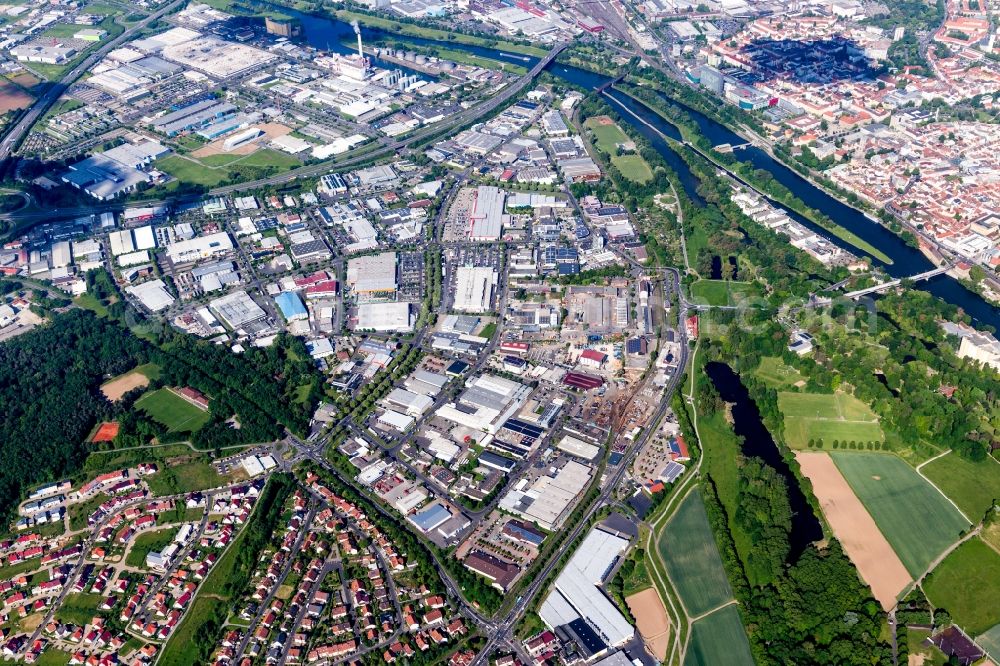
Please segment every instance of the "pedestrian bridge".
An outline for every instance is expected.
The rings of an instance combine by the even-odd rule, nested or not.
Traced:
[[[900,278],[876,285],[844,294],[845,298],[856,299],[869,294],[881,292],[898,286],[905,280],[907,280],[915,282],[932,278],[944,273],[951,269],[953,265],[950,264],[905,278]]]

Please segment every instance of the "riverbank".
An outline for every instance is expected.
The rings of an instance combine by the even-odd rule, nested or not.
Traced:
[[[678,129],[682,142],[668,137],[668,141],[672,141],[690,148],[709,161],[717,168],[751,189],[764,198],[773,203],[797,213],[812,223],[854,247],[870,255],[887,265],[893,265],[893,261],[889,256],[851,231],[835,223],[831,223],[817,211],[800,202],[796,202],[787,197],[781,197],[765,192],[761,186],[745,174],[737,172],[697,145],[697,137],[692,134],[692,129],[676,122],[656,106],[629,91],[628,87],[616,86],[616,90],[648,108],[665,121]]]
[[[361,25],[392,32],[400,35],[448,43],[448,42],[499,50],[540,58],[546,55],[546,49],[497,39],[493,39],[405,22],[352,10],[342,9],[331,12],[333,17],[345,22],[358,21]]]

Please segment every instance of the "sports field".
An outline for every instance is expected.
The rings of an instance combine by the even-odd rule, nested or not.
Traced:
[[[976,638],[976,642],[983,648],[994,662],[1000,662],[1000,624],[998,624]]]
[[[804,379],[797,369],[788,365],[779,357],[762,357],[759,365],[755,372],[756,376],[766,383],[770,387],[777,389],[789,388],[804,380]]]
[[[197,408],[165,387],[145,395],[136,402],[136,407],[143,410],[151,417],[165,426],[172,432],[194,432],[207,423],[210,417],[209,412]]]
[[[910,466],[895,455],[857,452],[833,452],[831,456],[846,480],[864,505],[911,575],[920,576],[934,559],[959,538],[959,533],[970,526],[956,508],[933,486],[924,479]]]
[[[683,666],[753,666],[754,662],[747,637],[735,605],[730,605],[694,623]]]
[[[961,545],[939,564],[922,584],[928,598],[934,606],[947,609],[954,621],[970,635],[976,635],[986,631],[1000,623],[1000,604],[996,603],[1000,595],[1000,554],[975,536]]]
[[[626,155],[614,156],[610,159],[614,165],[622,174],[627,179],[642,184],[646,183],[652,180],[653,176],[652,170],[642,156],[637,154],[624,154]]]
[[[668,521],[658,539],[657,546],[671,580],[677,590],[683,604],[689,615],[696,616],[706,612],[732,599],[733,595],[708,520],[701,493],[696,491],[689,494],[683,501],[672,518]]]
[[[786,392],[778,392],[778,406],[785,419],[785,441],[791,448],[805,448],[810,440],[823,440],[826,449],[831,449],[834,440],[844,443],[852,441],[860,443],[884,441],[884,434],[874,413],[861,401],[846,393],[822,394]]]
[[[983,517],[993,505],[994,499],[1000,499],[1000,463],[989,459],[979,462],[972,462],[954,453],[950,453],[929,463],[921,468],[921,472],[954,501],[970,520],[975,521]]]

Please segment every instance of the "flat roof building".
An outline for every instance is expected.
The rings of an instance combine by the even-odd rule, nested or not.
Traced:
[[[397,256],[395,252],[384,252],[378,254],[353,258],[348,261],[346,283],[356,295],[359,300],[368,300],[390,298],[394,295],[397,287]]]
[[[407,332],[413,329],[415,317],[412,313],[410,304],[403,302],[397,303],[364,303],[358,306],[357,330],[371,330],[385,332]]]
[[[456,288],[453,308],[458,311],[471,312],[491,312],[493,297],[498,281],[498,272],[491,267],[474,267],[462,266],[457,269],[456,276]]]
[[[495,186],[478,186],[475,201],[470,217],[469,239],[475,241],[492,241],[500,239],[502,229],[503,211],[506,193]]]
[[[297,293],[290,291],[286,291],[277,295],[274,300],[285,320],[289,322],[308,319],[308,311]]]
[[[210,258],[229,251],[233,249],[233,243],[228,233],[224,231],[175,242],[167,246],[166,250],[168,258],[175,264],[187,263]]]
[[[239,290],[209,302],[209,308],[221,321],[232,329],[236,330],[250,323],[260,321],[266,318],[266,312],[243,290]]]

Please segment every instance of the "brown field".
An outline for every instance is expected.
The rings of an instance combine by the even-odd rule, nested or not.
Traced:
[[[147,376],[137,371],[133,371],[112,380],[101,386],[101,390],[107,399],[113,402],[120,400],[125,394],[134,389],[148,386],[150,381]]]
[[[627,605],[636,621],[637,627],[647,649],[655,658],[661,662],[665,660],[669,638],[669,623],[664,606],[655,588],[649,588],[630,596],[625,599]]]
[[[27,72],[21,72],[14,76],[9,77],[11,81],[25,89],[30,90],[42,82],[41,80],[32,74]]]
[[[0,113],[18,109],[26,108],[33,103],[34,97],[23,90],[14,83],[4,82],[0,84]]]
[[[259,149],[260,145],[276,138],[290,133],[293,129],[279,123],[254,124],[265,133],[254,141],[228,151],[224,150],[224,142],[229,137],[223,137],[205,145],[190,154],[195,158],[201,158],[220,154],[235,155],[248,155]]]
[[[873,595],[887,611],[894,607],[898,596],[911,580],[910,575],[870,515],[853,492],[831,458],[826,453],[797,451],[796,456],[802,472],[812,483],[814,493],[820,503],[824,516],[865,582],[871,587]]]
[[[606,115],[604,115],[591,117],[596,124],[601,125],[608,126],[614,124],[614,120]]]
[[[104,422],[99,425],[97,430],[91,439],[93,443],[109,442],[114,441],[119,431],[119,424],[116,422]]]

